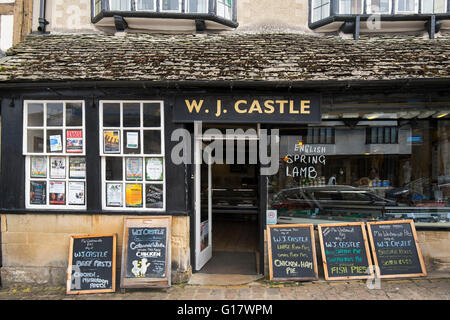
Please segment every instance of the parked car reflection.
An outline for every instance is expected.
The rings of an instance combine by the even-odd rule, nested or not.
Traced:
[[[277,210],[279,215],[296,216],[306,215],[311,216],[321,215],[332,216],[333,218],[344,217],[359,218],[363,219],[368,218],[375,219],[383,217],[386,207],[398,206],[396,200],[387,199],[367,190],[350,186],[335,185],[333,186],[323,186],[301,187],[286,189],[282,190],[275,195],[271,207]]]

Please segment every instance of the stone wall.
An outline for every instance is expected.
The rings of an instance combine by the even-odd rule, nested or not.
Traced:
[[[123,222],[124,216],[118,215],[87,215],[65,214],[19,214],[15,215],[2,214],[1,219],[1,236],[3,266],[0,270],[1,274],[2,284],[6,286],[17,283],[43,284],[65,286],[66,282],[66,273],[68,260],[70,235],[79,235],[114,233],[118,234],[117,245],[117,287],[119,287],[123,234]],[[189,237],[189,217],[173,217],[172,224],[172,239],[171,244],[172,266],[172,283],[186,282],[191,276]]]

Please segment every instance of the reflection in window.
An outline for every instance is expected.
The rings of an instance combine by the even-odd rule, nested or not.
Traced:
[[[447,11],[446,4],[447,0],[425,0],[427,1],[422,1],[422,13],[444,13]]]
[[[363,11],[363,7],[362,0],[340,0],[339,3],[339,14],[361,14]]]
[[[312,8],[312,22],[316,22],[317,21],[325,18],[329,16],[330,16],[330,0],[313,0],[312,3],[313,3]]]
[[[417,5],[417,0],[397,0],[397,12],[399,12],[412,13],[417,12],[417,8],[416,3]]]
[[[368,8],[368,13],[374,13],[387,14],[391,13],[391,9],[390,4],[391,4],[391,0],[368,0],[367,4]]]
[[[140,10],[144,11],[146,10],[150,11],[154,11],[155,9],[155,0],[137,0],[136,6],[137,8],[137,10]]]
[[[180,11],[180,5],[179,0],[162,0],[161,3],[162,8],[160,8],[164,11]]]

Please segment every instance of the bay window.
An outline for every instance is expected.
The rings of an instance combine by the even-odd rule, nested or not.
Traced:
[[[425,0],[427,1],[422,1],[422,13],[446,13],[447,11],[447,0]]]
[[[367,0],[367,13],[378,14],[390,14],[391,12],[391,0]]]
[[[363,12],[363,1],[361,0],[340,0],[339,3],[339,14],[362,14]]]
[[[396,3],[396,13],[417,13],[418,11],[418,0],[397,0]]]
[[[330,0],[313,0],[312,3],[312,9],[311,7],[312,13],[312,22],[316,22],[317,21],[325,18],[329,16],[330,16]]]

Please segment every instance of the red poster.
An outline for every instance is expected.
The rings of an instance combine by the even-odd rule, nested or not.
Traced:
[[[82,153],[83,149],[83,135],[82,130],[78,129],[80,130],[66,130],[66,152],[71,153]]]

